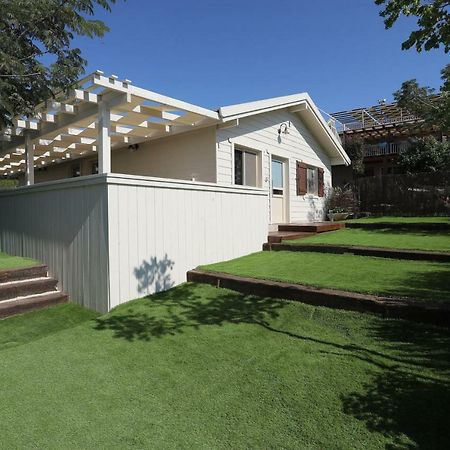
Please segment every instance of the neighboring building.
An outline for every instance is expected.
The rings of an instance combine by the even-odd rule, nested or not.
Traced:
[[[409,147],[411,138],[432,135],[440,138],[430,126],[425,124],[422,120],[401,108],[395,103],[387,104],[383,100],[377,105],[369,107],[337,112],[330,114],[344,147],[349,140],[357,138],[362,139],[365,143],[364,170],[364,176],[376,176],[397,173],[396,160],[398,153]],[[351,166],[333,166],[333,184],[337,186],[352,182],[353,174]]]
[[[69,97],[64,96],[43,106],[38,117],[28,120],[16,120],[13,128],[4,131],[0,156],[0,174],[19,177],[24,187],[0,193],[0,208],[9,214],[0,214],[0,249],[11,253],[37,258],[47,263],[71,298],[86,306],[103,311],[130,299],[167,288],[184,281],[186,271],[198,265],[227,259],[260,250],[271,224],[323,220],[325,216],[325,197],[331,185],[331,166],[350,164],[349,158],[307,93],[223,107],[216,112],[133,86],[128,80],[120,81],[97,72],[82,81]]]

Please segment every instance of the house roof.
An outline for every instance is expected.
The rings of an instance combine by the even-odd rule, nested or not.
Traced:
[[[24,119],[18,118],[14,120],[13,126],[0,130],[0,175],[14,173],[25,170],[25,142],[28,138],[34,142],[34,156],[35,168],[68,159],[95,155],[98,135],[99,107],[100,103],[107,103],[110,109],[110,125],[111,147],[115,148],[222,123],[247,116],[284,108],[299,114],[332,159],[332,164],[349,164],[350,160],[341,145],[339,138],[325,121],[308,94],[304,93],[223,107],[214,111],[134,86],[129,80],[120,80],[115,76],[106,77],[99,70],[80,81],[70,93],[59,94],[54,100],[46,102],[38,106],[36,116]]]
[[[281,109],[287,109],[294,113],[298,114],[331,158],[332,164],[335,165],[344,164],[349,165],[351,161],[342,146],[338,133],[332,128],[332,124],[327,123],[308,93],[300,93],[291,95],[272,98],[221,107],[218,111],[220,117],[224,122]]]

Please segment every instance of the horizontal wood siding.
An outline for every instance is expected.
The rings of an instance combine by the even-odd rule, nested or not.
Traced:
[[[260,250],[267,237],[267,195],[263,191],[188,182],[183,182],[117,175],[110,175],[108,179],[109,213],[110,275],[111,308],[128,300],[169,288],[186,280],[186,272],[200,265],[229,259]]]
[[[290,221],[295,222],[323,220],[324,216],[324,206],[325,198],[312,195],[296,196],[296,161],[301,161],[309,165],[324,168],[324,189],[326,195],[331,186],[331,169],[330,158],[298,116],[285,110],[280,110],[252,116],[240,119],[238,126],[217,130],[217,182],[226,185],[233,184],[233,145],[243,145],[262,152],[263,161],[262,188],[269,190],[270,154],[285,158],[289,164],[289,200]],[[288,122],[292,123],[288,129],[289,134],[278,134],[279,124]]]
[[[108,309],[107,193],[106,176],[100,176],[37,185],[16,190],[0,192],[0,239],[0,250],[15,255],[35,258],[48,265],[50,274],[58,279],[60,288],[69,294],[70,300],[89,308],[104,312]]]

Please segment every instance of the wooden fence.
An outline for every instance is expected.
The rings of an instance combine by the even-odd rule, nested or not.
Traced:
[[[359,178],[355,181],[357,194],[359,198],[361,211],[376,214],[429,215],[450,215],[450,172],[436,172],[434,173],[422,173],[409,175],[401,174]]]

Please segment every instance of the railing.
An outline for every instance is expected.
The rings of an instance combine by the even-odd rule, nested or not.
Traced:
[[[398,123],[402,123],[420,120],[420,118],[414,115],[410,114],[404,114],[397,117],[376,118],[362,116],[361,120],[356,120],[352,122],[343,123],[336,119],[336,129],[338,133],[342,133],[348,131],[357,130],[361,130],[365,128],[369,128],[386,125],[393,125]]]
[[[365,149],[365,155],[363,155],[367,157],[376,156],[382,156],[386,155],[397,154],[404,150],[408,149],[411,143],[408,142],[396,142],[392,143],[385,143],[381,144],[367,145]]]

